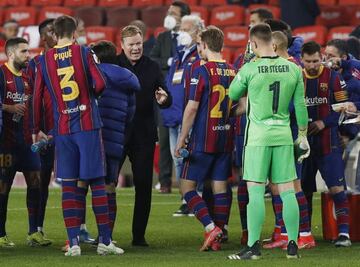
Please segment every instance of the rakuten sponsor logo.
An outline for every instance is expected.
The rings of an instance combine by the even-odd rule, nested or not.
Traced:
[[[328,103],[328,99],[325,97],[317,97],[311,98],[307,97],[306,96],[305,101],[306,106],[316,106],[322,104],[326,104]]]
[[[79,105],[81,106],[77,106],[73,108],[69,108],[65,110],[62,111],[63,114],[70,114],[75,113],[81,111],[85,111],[87,109],[86,105]]]
[[[13,93],[11,92],[7,92],[6,97],[8,99],[14,100],[12,101],[15,102],[24,102],[28,100],[29,96],[24,94],[24,93],[21,94],[17,92]]]

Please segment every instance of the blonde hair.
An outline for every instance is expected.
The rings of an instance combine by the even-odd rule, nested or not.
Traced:
[[[133,25],[129,25],[125,27],[124,27],[121,32],[121,40],[124,41],[124,38],[131,37],[136,36],[134,35],[140,34],[142,38],[143,36],[142,31],[137,26]]]
[[[288,41],[287,37],[283,32],[279,31],[274,31],[272,34],[273,42],[278,48],[279,49],[283,51],[287,50],[288,45]]]

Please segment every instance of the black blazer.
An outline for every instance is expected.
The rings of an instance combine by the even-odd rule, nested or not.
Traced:
[[[162,72],[164,76],[165,77],[170,67],[169,65],[168,67],[168,59],[173,56],[172,55],[172,36],[171,31],[166,31],[164,32],[159,34],[157,38],[154,46],[151,52],[150,53],[150,58],[155,61],[160,65]]]
[[[172,103],[172,97],[166,87],[162,73],[157,63],[146,56],[142,56],[138,62],[134,65],[131,64],[123,52],[117,56],[117,62],[119,66],[126,68],[136,75],[140,83],[141,90],[136,93],[136,108],[134,118],[129,130],[127,132],[127,136],[129,136],[130,142],[134,141],[138,145],[155,143],[157,140],[157,128],[155,111],[156,113],[154,102],[156,102],[155,95],[155,91],[160,87],[166,91],[168,95],[167,101],[163,104],[158,106],[161,108],[168,108]]]

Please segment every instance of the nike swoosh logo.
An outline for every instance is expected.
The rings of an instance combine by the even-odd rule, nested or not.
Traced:
[[[339,180],[341,183],[344,179],[345,178],[340,178]]]
[[[7,84],[9,84],[13,83],[13,81],[6,81]]]

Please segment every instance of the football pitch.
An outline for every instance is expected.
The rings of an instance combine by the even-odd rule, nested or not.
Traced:
[[[0,249],[0,267],[13,266],[45,266],[49,267],[60,266],[162,266],[184,266],[188,267],[203,266],[278,266],[343,266],[360,266],[360,245],[355,242],[351,248],[336,248],[328,242],[322,240],[322,233],[320,209],[320,195],[315,195],[313,217],[313,233],[317,241],[317,247],[312,250],[300,250],[301,260],[286,260],[284,251],[278,250],[262,250],[262,259],[257,261],[245,262],[227,260],[226,256],[240,249],[241,228],[235,192],[229,226],[229,239],[220,252],[198,252],[203,240],[203,231],[199,222],[193,217],[173,218],[172,214],[180,205],[179,195],[176,191],[169,195],[163,195],[153,191],[153,197],[152,208],[146,238],[151,247],[145,248],[131,247],[131,228],[134,193],[132,188],[117,190],[118,215],[113,236],[119,246],[125,250],[125,254],[121,256],[96,256],[96,250],[89,245],[82,244],[82,256],[69,258],[64,256],[60,249],[66,238],[65,229],[61,211],[61,195],[59,189],[50,189],[49,199],[45,222],[45,230],[47,235],[54,243],[48,247],[28,247],[25,242],[28,228],[26,207],[25,203],[26,189],[11,189],[7,225],[7,234],[17,247],[10,249]],[[272,231],[274,219],[272,213],[271,201],[267,199],[266,204],[267,215],[262,238],[269,237]],[[91,234],[95,236],[97,231],[93,214],[91,208],[91,200],[88,195],[87,204],[87,225]]]

